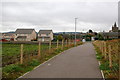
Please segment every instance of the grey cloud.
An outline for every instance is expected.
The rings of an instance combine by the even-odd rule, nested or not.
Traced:
[[[2,14],[3,19],[2,20],[3,24],[3,28],[8,28],[9,25],[10,30],[16,29],[18,27],[23,27],[22,25],[27,28],[30,26],[34,26],[35,29],[46,28],[51,28],[55,30],[53,31],[62,31],[66,29],[66,31],[74,31],[74,18],[76,17],[80,18],[78,20],[78,30],[80,31],[83,29],[88,30],[86,29],[90,28],[94,30],[100,31],[106,29],[104,30],[108,30],[115,21],[117,21],[118,15],[117,17],[118,9],[117,2],[58,2],[60,3],[56,2],[3,2],[2,5]],[[7,31],[7,29],[4,29],[4,31]],[[81,23],[81,22],[84,24],[83,26]]]

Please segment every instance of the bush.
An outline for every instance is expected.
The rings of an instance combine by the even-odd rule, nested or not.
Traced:
[[[119,63],[113,63],[113,70],[119,70]]]
[[[8,72],[6,73],[15,72],[19,72],[23,70],[23,68],[16,64],[12,64],[10,65],[9,65],[3,68],[3,72]]]
[[[110,70],[109,63],[107,62],[103,63],[98,67],[102,70]]]
[[[100,54],[96,54],[97,58],[97,59],[101,61],[103,58],[104,57]]]
[[[36,59],[31,60],[33,61],[28,62],[28,66],[36,66],[40,64],[40,62]]]

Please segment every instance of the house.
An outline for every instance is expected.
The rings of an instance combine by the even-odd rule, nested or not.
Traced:
[[[53,40],[53,31],[51,30],[39,30],[38,35],[38,41],[47,42]]]
[[[14,33],[14,32],[10,33],[2,33],[2,39],[5,40],[10,41],[14,41],[15,36]]]
[[[102,32],[98,33],[101,34],[104,39],[118,39],[120,35],[120,34],[117,33],[119,32]]]
[[[100,32],[99,34],[105,39],[118,39],[120,36],[119,31],[118,33],[119,29],[117,26],[116,21],[115,23],[112,27],[112,28],[113,29],[108,32]]]
[[[36,39],[36,31],[33,29],[17,29],[15,32],[15,36],[14,40],[17,41],[31,41]]]

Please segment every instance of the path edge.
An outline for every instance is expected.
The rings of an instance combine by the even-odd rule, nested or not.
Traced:
[[[100,71],[102,75],[103,80],[105,80],[105,76],[104,75],[103,70],[100,70]],[[101,64],[100,61],[97,60],[100,67]],[[95,52],[97,55],[96,49]],[[95,49],[95,48],[94,47],[94,49]]]

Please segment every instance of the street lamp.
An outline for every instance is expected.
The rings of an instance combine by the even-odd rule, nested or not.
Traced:
[[[75,18],[75,47],[76,45],[76,29],[77,19],[79,18]]]

